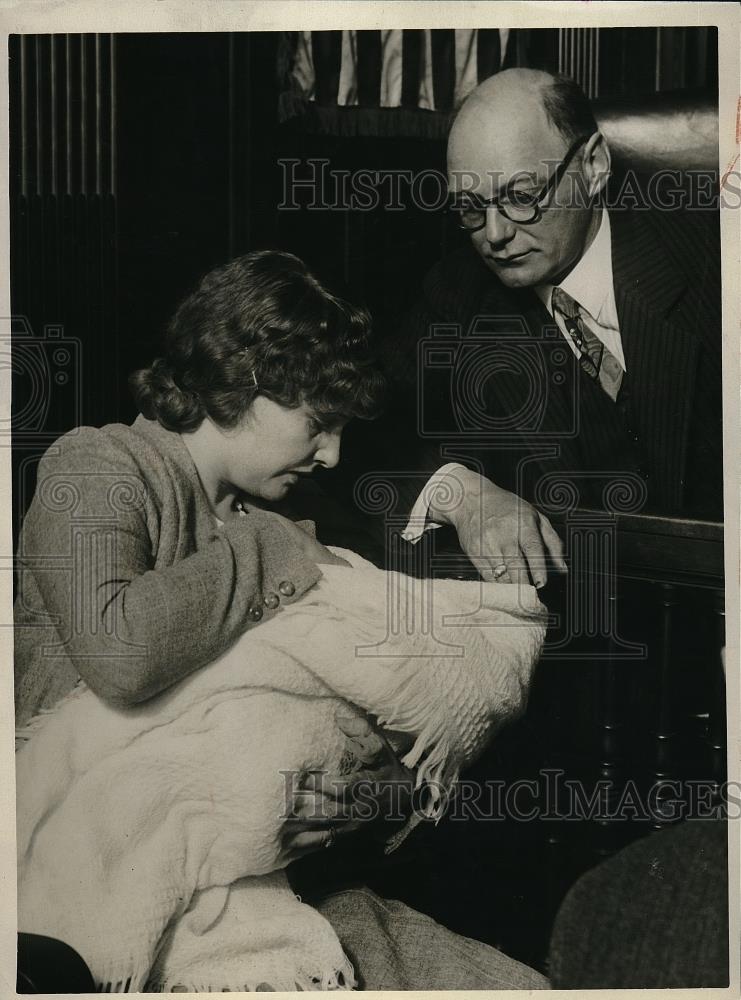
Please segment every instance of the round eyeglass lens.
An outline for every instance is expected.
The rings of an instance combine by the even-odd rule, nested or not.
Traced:
[[[500,209],[511,221],[520,222],[528,222],[535,218],[538,211],[538,200],[530,196],[523,195],[518,197],[512,197],[505,199],[500,202]]]
[[[468,229],[475,229],[481,227],[485,222],[485,211],[474,207],[466,207],[459,210],[459,219],[462,227]]]

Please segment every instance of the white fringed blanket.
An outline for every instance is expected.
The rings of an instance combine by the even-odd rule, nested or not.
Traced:
[[[283,771],[327,770],[338,774],[345,740],[333,720],[337,709],[348,702],[377,716],[382,724],[417,737],[403,762],[433,789],[432,809],[438,807],[460,771],[482,751],[498,725],[523,709],[530,678],[544,639],[544,610],[532,588],[443,580],[432,583],[381,571],[352,553],[337,550],[353,567],[325,566],[322,581],[299,601],[247,633],[217,661],[141,707],[120,712],[105,705],[83,686],[29,728],[30,739],[17,755],[19,930],[62,938],[83,956],[104,991],[173,990],[333,989],[354,987],[353,971],[329,923],[293,895],[278,862],[287,784]]]

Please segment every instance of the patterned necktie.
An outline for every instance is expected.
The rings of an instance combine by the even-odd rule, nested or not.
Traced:
[[[624,374],[620,364],[615,357],[582,319],[580,307],[576,301],[559,287],[554,287],[552,294],[552,309],[561,315],[567,330],[578,350],[580,366],[593,380],[598,381],[604,391],[616,402]]]

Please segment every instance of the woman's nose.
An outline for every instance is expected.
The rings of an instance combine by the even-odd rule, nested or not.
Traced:
[[[326,432],[322,436],[320,443],[315,455],[316,461],[327,468],[333,468],[338,464],[340,456],[341,436],[341,431],[334,432]]]
[[[511,220],[510,220],[501,213],[496,206],[489,206],[486,210],[486,222],[484,231],[488,243],[495,245],[501,245],[505,244],[511,240],[515,233],[515,227]]]

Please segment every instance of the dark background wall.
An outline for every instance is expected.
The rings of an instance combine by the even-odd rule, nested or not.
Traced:
[[[279,211],[281,179],[277,158],[327,158],[331,169],[443,170],[444,142],[430,139],[341,137],[311,134],[300,120],[277,124],[276,34],[185,34],[13,36],[10,47],[11,156],[11,277],[13,314],[25,316],[36,337],[51,323],[79,342],[79,371],[51,401],[45,421],[51,439],[78,417],[93,425],[134,416],[126,391],[126,374],[153,355],[163,325],[176,304],[201,273],[231,256],[259,246],[280,246],[300,254],[321,273],[373,308],[380,321],[413,294],[422,275],[453,237],[443,213],[406,208],[400,211]],[[599,32],[599,97],[627,96],[683,86],[715,88],[715,33],[708,29],[621,29]],[[557,69],[569,39],[550,29],[516,32],[512,62]],[[23,432],[26,396],[34,391],[17,371],[17,428]]]
[[[77,425],[131,420],[136,415],[127,388],[128,374],[153,356],[168,316],[201,274],[218,263],[257,247],[278,247],[298,253],[325,279],[372,310],[379,331],[412,299],[427,268],[459,237],[444,212],[414,208],[407,195],[402,210],[279,210],[283,192],[280,158],[328,160],[328,170],[444,171],[444,140],[423,138],[338,136],[315,133],[305,118],[278,122],[278,33],[153,34],[12,36],[9,50],[10,134],[11,301],[14,320],[13,371],[13,451],[15,528],[32,495],[38,458],[58,435]],[[572,71],[594,97],[630,99],[659,90],[687,88],[717,96],[717,31],[707,28],[519,30],[511,33],[505,63]],[[591,52],[589,65],[576,57]]]
[[[169,314],[199,276],[214,265],[255,247],[279,247],[299,254],[326,279],[371,309],[379,331],[414,295],[425,272],[458,235],[443,212],[415,208],[407,197],[404,209],[283,211],[280,158],[327,159],[329,170],[443,171],[443,139],[320,135],[302,118],[278,122],[277,34],[153,34],[12,36],[9,50],[10,134],[11,301],[14,320],[13,371],[13,452],[15,528],[32,495],[38,458],[59,434],[81,423],[99,425],[136,416],[127,388],[127,374],[152,357]],[[679,87],[717,96],[717,32],[708,28],[527,29],[512,32],[504,62],[573,72],[593,97],[629,99]]]

